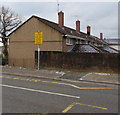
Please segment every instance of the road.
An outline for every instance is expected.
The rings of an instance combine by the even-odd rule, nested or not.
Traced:
[[[2,85],[2,112],[5,113],[118,113],[118,90],[117,86],[107,85],[103,84],[99,84],[83,82],[72,82],[58,81],[46,79],[34,78],[30,77],[14,76],[2,75],[1,77],[0,75],[0,79],[2,79],[2,84],[0,84],[1,87]]]

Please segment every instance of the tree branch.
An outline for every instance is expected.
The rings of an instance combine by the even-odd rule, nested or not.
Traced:
[[[3,6],[1,7],[0,8],[0,40],[1,38],[3,45],[4,43],[4,51],[6,52],[4,52],[7,57],[8,52],[7,49],[7,44],[8,40],[7,33],[11,32],[11,31],[17,27],[18,27],[18,26],[21,22],[20,18],[18,18],[18,15],[14,15],[16,14],[9,9],[10,8],[6,8]]]

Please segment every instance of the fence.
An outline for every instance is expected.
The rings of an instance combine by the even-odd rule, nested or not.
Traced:
[[[40,54],[40,65],[42,68],[47,67],[57,68],[66,69],[70,69],[80,71],[99,71],[103,72],[101,71],[108,72],[118,72],[118,70],[120,70],[119,62],[120,58],[120,54],[106,53],[78,53],[62,52],[54,52],[42,51]],[[36,50],[35,55],[35,60],[37,66],[37,56],[38,54]]]

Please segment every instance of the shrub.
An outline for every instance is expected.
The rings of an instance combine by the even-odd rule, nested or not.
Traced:
[[[0,53],[0,65],[6,65],[8,62],[7,58],[5,57],[3,53]]]

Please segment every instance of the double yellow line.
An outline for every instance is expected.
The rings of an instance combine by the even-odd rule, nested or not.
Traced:
[[[99,109],[106,110],[109,108],[99,107],[101,106],[95,106],[86,104],[78,103],[72,103],[72,104],[67,107],[67,108],[62,111],[62,113],[66,113],[67,112],[71,109],[76,105],[79,105],[86,106]]]
[[[72,84],[66,83],[57,82],[51,81],[47,81],[36,79],[27,78],[15,77],[4,76],[0,76],[2,78],[12,79],[17,80],[22,80],[32,82],[38,82],[47,83],[51,83],[55,84],[64,85],[79,89],[114,89],[116,88],[110,87],[80,87]],[[76,102],[73,103],[63,110],[62,113],[66,113],[67,112],[71,109],[76,105],[78,105],[90,107],[98,109],[107,110],[108,108],[97,106],[85,104],[79,103],[74,103]]]
[[[0,76],[1,77],[10,79],[21,80],[28,81],[32,82],[30,81],[37,82],[50,83],[55,84],[64,85],[68,86],[79,89],[114,89],[116,88],[110,87],[81,87],[71,84],[67,83],[55,82],[51,81],[47,81],[36,79],[26,78],[14,77],[4,76]]]

